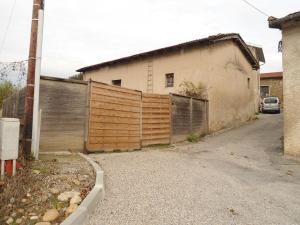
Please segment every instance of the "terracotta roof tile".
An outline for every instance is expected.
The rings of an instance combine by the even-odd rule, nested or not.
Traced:
[[[267,73],[261,73],[260,76],[261,79],[268,79],[277,78],[281,78],[283,77],[283,73],[281,72],[271,72]]]

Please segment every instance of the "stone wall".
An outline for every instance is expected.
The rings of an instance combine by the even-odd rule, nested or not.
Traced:
[[[282,32],[283,34],[283,83],[284,105],[284,148],[285,154],[296,156],[300,156],[300,100],[299,96],[300,90],[300,29],[300,22],[296,23],[283,28]]]
[[[281,78],[274,78],[270,79],[261,79],[260,84],[260,86],[269,86],[270,96],[274,96],[279,97],[279,98],[282,104],[283,102],[283,83]]]

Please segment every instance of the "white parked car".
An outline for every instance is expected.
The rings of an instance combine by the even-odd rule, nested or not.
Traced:
[[[266,97],[262,100],[261,107],[261,111],[262,113],[271,112],[280,113],[280,101],[278,97]]]

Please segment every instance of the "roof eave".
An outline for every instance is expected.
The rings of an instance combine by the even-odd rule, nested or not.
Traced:
[[[269,21],[269,28],[279,29],[283,28],[281,26],[281,23],[277,21],[278,19],[273,21]]]
[[[239,46],[241,50],[245,55],[249,62],[252,66],[253,69],[258,70],[260,67],[259,63],[253,55],[249,49],[247,45],[243,40],[239,34],[233,33],[232,34],[228,34],[222,37],[214,39],[210,39],[212,36],[198,40],[184,43],[172,46],[159,49],[134,55],[110,61],[81,68],[75,71],[80,72],[84,72],[96,70],[108,66],[118,63],[123,63],[138,59],[138,58],[142,58],[154,56],[154,55],[163,53],[164,52],[170,52],[176,50],[180,48],[207,45],[211,43],[214,43],[222,41],[231,40],[235,41]]]
[[[275,76],[273,77],[260,77],[261,80],[272,79],[281,79],[284,77],[280,76]]]
[[[252,69],[256,70],[260,69],[260,67],[259,63],[253,55],[251,51],[250,50],[247,45],[240,36],[241,35],[237,35],[234,40],[236,40],[239,45],[241,45],[241,50],[246,56],[249,62],[252,66]]]
[[[269,26],[269,28],[282,29],[282,27],[283,25],[291,22],[295,22],[300,21],[300,11],[295,13],[294,13],[287,16],[281,18],[277,18],[273,17],[272,16],[268,18]]]

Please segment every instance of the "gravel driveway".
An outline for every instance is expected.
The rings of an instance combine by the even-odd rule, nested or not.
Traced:
[[[120,225],[126,224],[135,225],[147,224],[152,225],[201,224],[213,225],[228,224],[295,225],[300,223],[300,163],[283,158],[281,145],[282,129],[282,115],[261,115],[260,119],[248,125],[215,136],[209,137],[196,144],[182,144],[172,148],[160,148],[135,152],[91,155],[94,159],[98,161],[105,173],[106,196],[89,219],[88,225],[107,225],[111,224]]]

